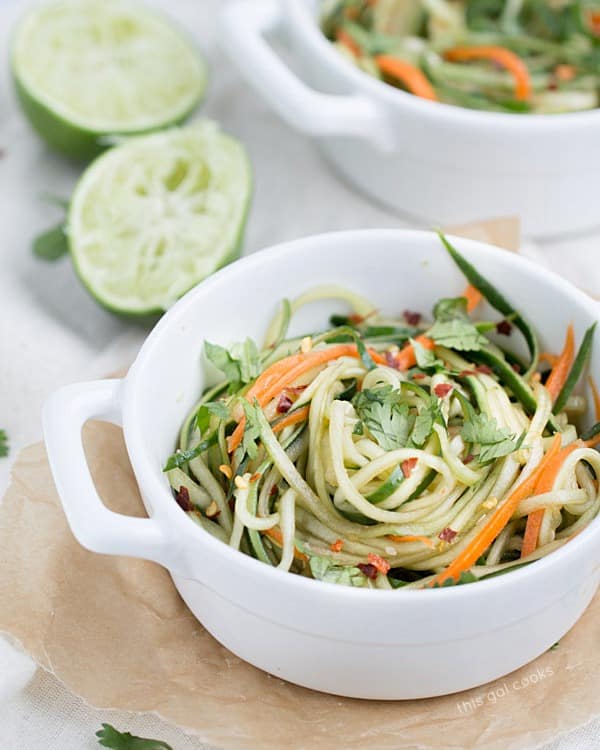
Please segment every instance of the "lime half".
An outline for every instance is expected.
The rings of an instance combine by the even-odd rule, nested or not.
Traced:
[[[17,26],[12,47],[12,70],[17,92],[24,111],[34,128],[54,148],[77,158],[89,158],[111,143],[110,136],[146,132],[182,122],[198,105],[206,89],[207,71],[203,59],[179,31],[159,15],[124,0],[57,0],[29,11]]]
[[[73,193],[67,223],[67,232],[72,258],[77,272],[91,293],[106,307],[120,314],[139,316],[159,314],[190,288],[221,266],[239,255],[251,192],[251,171],[244,148],[237,140],[223,133],[215,123],[203,119],[195,124],[145,136],[134,137],[98,157],[85,171]]]

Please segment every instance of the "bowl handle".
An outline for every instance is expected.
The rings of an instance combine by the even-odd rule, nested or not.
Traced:
[[[145,558],[169,567],[168,545],[157,521],[151,518],[130,517],[111,511],[104,505],[97,492],[90,473],[82,442],[82,428],[88,419],[95,417],[120,424],[121,410],[120,402],[121,380],[113,379],[70,385],[55,392],[45,403],[42,417],[45,442],[50,466],[67,519],[73,533],[81,545],[94,552]]]
[[[220,39],[226,51],[237,65],[241,73],[257,92],[263,96],[277,113],[292,126],[305,133],[317,136],[352,136],[367,139],[382,150],[389,151],[395,146],[393,136],[386,120],[372,101],[360,95],[333,95],[321,93],[309,87],[295,75],[275,53],[265,39],[265,35],[280,30],[284,21],[280,0],[234,0],[223,11],[220,18]]]

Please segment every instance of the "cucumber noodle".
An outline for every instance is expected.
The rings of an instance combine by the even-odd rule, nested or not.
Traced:
[[[537,365],[537,342],[528,324],[490,284],[442,237],[453,259],[503,315],[502,320],[477,320],[463,298],[439,300],[430,323],[414,312],[386,319],[364,298],[338,287],[322,287],[281,305],[260,352],[250,339],[227,350],[207,343],[206,355],[226,376],[206,391],[183,425],[178,449],[164,467],[179,503],[193,521],[225,543],[280,569],[336,583],[385,589],[425,587],[475,540],[492,514],[537,467],[559,432],[563,447],[578,441],[558,468],[550,491],[527,493],[475,563],[456,580],[465,584],[538,560],[567,542],[600,511],[600,454],[581,439],[576,423],[585,410],[585,397],[572,394],[588,358],[594,328],[588,331],[555,403],[563,408],[554,415],[551,393],[544,385],[548,369]],[[338,298],[352,309],[348,316],[332,316],[331,327],[304,337],[286,337],[291,316],[302,306],[323,298]],[[521,559],[521,549],[528,517],[542,508],[543,517],[533,552]],[[522,333],[529,340],[530,361],[521,364],[511,350]],[[600,432],[597,424],[587,436]]]
[[[450,104],[470,108],[513,113],[561,113],[597,108],[600,85],[600,3],[596,0],[442,0],[325,0],[322,7],[322,30],[341,53],[367,73],[397,87]],[[410,65],[433,92],[429,95],[420,87],[394,71],[394,61]],[[520,93],[515,80],[516,76],[526,76],[528,81]],[[392,58],[387,67],[381,56]]]

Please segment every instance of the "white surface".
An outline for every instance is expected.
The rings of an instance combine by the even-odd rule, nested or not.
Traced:
[[[487,112],[431,102],[395,89],[362,72],[324,38],[318,26],[319,0],[255,0],[253,8],[242,0],[231,4],[224,19],[222,36],[226,48],[247,80],[291,126],[301,132],[324,136],[324,153],[351,182],[385,204],[437,223],[465,223],[481,217],[521,214],[525,231],[536,237],[549,237],[600,225],[595,197],[600,185],[600,152],[595,148],[600,116],[600,110],[557,115],[516,116],[507,113]],[[293,48],[299,67],[315,89],[305,86],[265,41],[265,36],[284,34]]]
[[[0,0],[0,49],[4,57],[0,66],[0,147],[5,153],[0,162],[0,255],[3,264],[0,273],[0,424],[11,433],[11,459],[22,446],[40,437],[40,409],[45,396],[59,385],[105,374],[132,359],[145,331],[116,320],[100,309],[82,291],[66,260],[50,266],[31,257],[29,248],[32,236],[59,218],[55,209],[38,199],[44,190],[67,196],[79,170],[50,154],[31,132],[14,104],[7,69],[7,40],[13,20],[29,3],[24,0]],[[162,0],[162,5],[197,37],[211,64],[211,85],[203,112],[218,119],[247,144],[255,168],[256,192],[247,232],[246,253],[286,239],[331,229],[404,226],[406,222],[364,200],[335,179],[312,144],[283,125],[244,83],[215,46],[215,17],[224,0]],[[162,738],[179,750],[203,746],[152,717],[138,717],[89,709],[52,678],[39,672],[23,690],[34,669],[5,645],[0,652],[0,723],[3,745],[12,750],[59,750],[97,747],[92,736],[102,721],[110,721],[137,734]],[[600,235],[584,236],[539,248],[528,248],[528,253],[589,291],[600,296],[600,269],[596,261]],[[600,743],[600,720],[550,745],[546,750],[593,750]],[[10,460],[0,460],[0,490],[7,484]]]
[[[214,637],[241,658],[284,679],[317,690],[358,698],[407,699],[431,697],[473,688],[501,677],[536,658],[564,636],[588,605],[600,582],[600,519],[596,519],[568,545],[530,567],[474,586],[453,587],[442,591],[381,591],[330,585],[274,569],[221,543],[187,518],[174,501],[159,458],[169,455],[187,414],[206,385],[198,364],[200,336],[226,346],[240,337],[240,320],[245,334],[260,341],[277,307],[272,295],[274,278],[280,295],[292,300],[307,290],[335,281],[378,304],[384,314],[393,314],[400,298],[407,309],[429,310],[440,297],[460,295],[465,280],[434,233],[405,230],[368,230],[325,234],[278,245],[225,268],[181,299],[162,319],[145,342],[127,378],[68,385],[53,394],[44,407],[43,421],[49,460],[71,529],[82,545],[96,552],[153,559],[167,567],[188,606]],[[598,317],[599,304],[558,277],[515,254],[468,240],[459,240],[460,251],[488,278],[493,278],[527,320],[534,320],[543,350],[556,351],[562,346],[565,319],[573,322],[577,341]],[[122,423],[129,455],[150,518],[129,518],[106,509],[97,496],[86,463],[80,435],[84,422],[97,415]],[[346,307],[327,300],[301,311],[290,335],[318,329],[333,309],[343,312]],[[592,350],[591,371],[600,371],[600,349]]]

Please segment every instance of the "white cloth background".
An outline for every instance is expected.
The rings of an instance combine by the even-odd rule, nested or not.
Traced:
[[[31,237],[60,218],[57,209],[40,199],[45,191],[67,198],[81,169],[50,153],[32,133],[17,107],[11,90],[8,60],[8,39],[13,22],[30,3],[26,0],[0,0],[0,201],[0,426],[10,433],[11,458],[0,460],[0,494],[8,482],[10,463],[21,447],[40,438],[40,409],[46,395],[61,384],[102,376],[129,363],[147,331],[112,317],[93,302],[78,283],[66,258],[51,265],[31,256]],[[290,238],[329,230],[365,227],[398,227],[408,222],[366,201],[336,179],[313,144],[281,123],[242,81],[216,44],[216,17],[225,0],[153,0],[152,4],[163,7],[195,37],[211,64],[211,85],[201,113],[219,120],[228,131],[244,140],[255,170],[255,194],[246,237],[246,254]],[[97,747],[93,734],[104,720],[137,734],[163,739],[177,750],[198,749],[205,746],[152,716],[138,716],[91,709],[0,639],[0,745],[11,750],[75,750]],[[600,233],[539,246],[527,245],[525,252],[600,297],[600,269],[595,262]],[[600,720],[549,744],[545,750],[591,750],[600,746]]]

